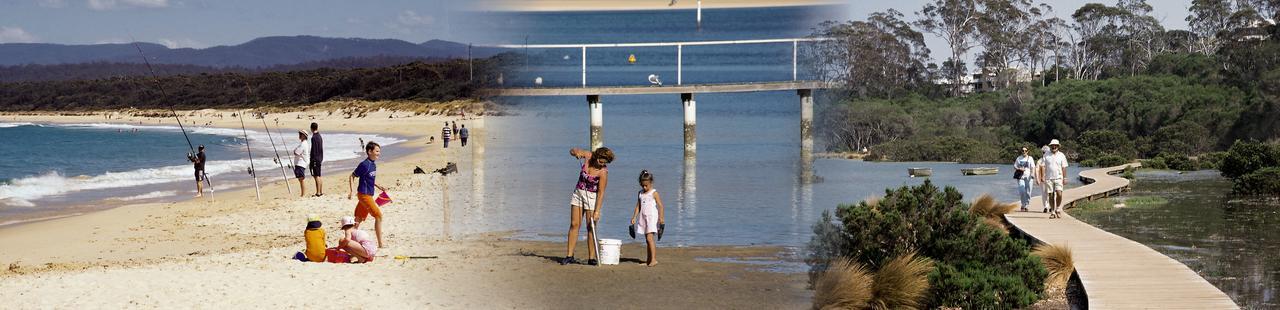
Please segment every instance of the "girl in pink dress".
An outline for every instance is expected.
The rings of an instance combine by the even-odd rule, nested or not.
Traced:
[[[646,170],[642,170],[639,179],[641,189],[638,194],[637,204],[631,220],[635,233],[645,236],[648,251],[647,262],[646,266],[653,266],[657,265],[656,254],[655,233],[660,240],[665,224],[664,208],[659,194],[653,186],[654,176]],[[639,221],[636,220],[638,215]]]

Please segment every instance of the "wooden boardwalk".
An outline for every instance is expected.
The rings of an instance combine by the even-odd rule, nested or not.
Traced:
[[[1017,229],[1042,242],[1068,246],[1072,251],[1077,274],[1081,280],[1087,296],[1089,309],[1240,309],[1228,296],[1183,264],[1146,246],[1086,224],[1064,213],[1062,219],[1049,219],[1045,212],[1014,212],[1005,218]],[[1080,177],[1087,185],[1064,191],[1064,204],[1117,194],[1128,189],[1129,180],[1108,174],[1122,170],[1125,165],[1080,172]],[[1040,211],[1040,198],[1036,196],[1028,208],[1034,211]]]

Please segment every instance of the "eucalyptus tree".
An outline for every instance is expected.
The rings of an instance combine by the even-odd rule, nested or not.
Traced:
[[[822,23],[812,36],[832,38],[832,40],[819,42],[806,52],[806,58],[811,60],[809,64],[821,79],[841,84],[851,98],[894,98],[928,85],[926,64],[930,53],[924,42],[923,34],[915,30],[903,19],[904,15],[893,9],[883,12],[872,13],[866,20],[841,23],[830,21]]]
[[[977,29],[979,22],[979,4],[977,0],[935,0],[927,3],[921,10],[916,12],[918,18],[913,24],[924,31],[936,35],[948,44],[951,54],[948,60],[954,63],[963,62],[968,51],[975,46]],[[953,72],[949,78],[951,82],[951,96],[959,96],[964,85],[960,82],[964,73]]]

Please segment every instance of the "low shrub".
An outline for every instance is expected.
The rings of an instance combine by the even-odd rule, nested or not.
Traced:
[[[1237,194],[1250,195],[1280,195],[1280,167],[1266,167],[1247,174],[1235,180],[1233,184],[1233,192]]]
[[[1197,162],[1186,155],[1178,154],[1165,153],[1158,156],[1163,162],[1168,167],[1166,168],[1181,171],[1190,171],[1199,170],[1199,166]]]

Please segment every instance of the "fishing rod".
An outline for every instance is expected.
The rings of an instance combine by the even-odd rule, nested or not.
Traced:
[[[243,117],[244,112],[242,111],[238,114],[242,127],[242,131],[245,139],[246,147],[246,151],[248,152],[249,158],[250,167],[248,172],[254,181],[255,189],[255,196],[256,200],[260,202],[261,200],[259,185],[258,180],[256,176],[256,172],[253,161],[253,157],[249,140],[244,122]]]
[[[151,76],[156,82],[157,88],[161,93],[163,98],[168,99],[167,93],[162,85],[144,53],[137,41],[137,40],[130,36],[134,46],[138,51]],[[188,159],[192,159],[196,152],[195,148],[188,135],[178,113],[170,103],[169,108],[181,130],[188,145],[189,149]],[[210,180],[206,172],[202,171],[205,183],[209,187],[210,197],[211,201],[213,198],[213,188]]]
[[[264,126],[264,129],[267,133],[272,145],[275,156],[275,160],[279,167],[282,173],[282,178],[285,183],[286,189],[291,196],[292,194],[291,188],[288,182],[288,176],[287,172],[279,155],[278,149],[271,134],[271,131],[266,122],[265,117],[266,113],[261,113]],[[245,80],[245,85],[248,91],[249,96],[252,97],[252,89],[249,83]]]

